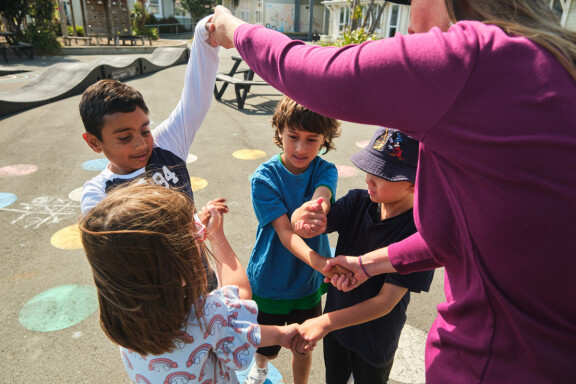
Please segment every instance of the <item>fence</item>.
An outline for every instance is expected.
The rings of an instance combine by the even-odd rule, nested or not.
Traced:
[[[192,23],[189,29],[183,25],[179,23],[173,23],[171,24],[146,24],[146,27],[151,28],[157,28],[158,36],[165,35],[174,35],[178,36],[182,34],[189,34],[193,33],[196,23]]]

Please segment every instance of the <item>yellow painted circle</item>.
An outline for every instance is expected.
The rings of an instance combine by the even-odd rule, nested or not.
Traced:
[[[83,249],[81,241],[80,232],[78,227],[76,224],[64,228],[60,230],[53,235],[51,239],[51,243],[54,247],[62,249],[70,250],[77,249]]]
[[[197,177],[192,177],[190,178],[191,182],[191,184],[192,190],[195,192],[204,189],[208,184],[207,180]]]
[[[253,160],[262,158],[266,157],[266,153],[264,151],[253,149],[244,149],[233,152],[233,155],[235,158],[243,160]]]

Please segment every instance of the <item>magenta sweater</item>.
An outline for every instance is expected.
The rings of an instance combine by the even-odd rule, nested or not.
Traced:
[[[496,27],[474,22],[459,22],[445,34],[434,28],[430,33],[403,36],[341,48],[312,47],[261,27],[243,24],[235,33],[236,48],[252,69],[280,91],[317,112],[346,121],[397,128],[421,142],[415,211],[419,234],[390,247],[391,260],[401,274],[442,264],[446,269],[446,302],[438,306],[439,314],[429,334],[426,352],[427,383],[559,383],[574,380],[576,349],[576,221],[576,83],[550,53],[524,37],[509,37]],[[422,237],[433,253],[433,260],[426,251]]]

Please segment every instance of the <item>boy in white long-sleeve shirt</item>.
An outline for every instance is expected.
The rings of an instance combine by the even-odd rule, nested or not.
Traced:
[[[123,183],[142,177],[169,188],[178,188],[194,199],[186,164],[189,148],[207,113],[210,105],[218,66],[218,48],[211,47],[207,42],[208,34],[205,25],[210,16],[200,21],[196,28],[180,101],[169,117],[153,130],[151,130],[147,107],[141,94],[130,86],[114,80],[102,80],[89,87],[83,94],[80,104],[80,112],[86,131],[82,137],[96,153],[103,153],[109,161],[107,168],[85,184],[82,192],[81,209],[83,214],[87,213],[103,199],[111,189]]]

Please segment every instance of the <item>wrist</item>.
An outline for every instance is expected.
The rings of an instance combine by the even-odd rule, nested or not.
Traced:
[[[365,256],[363,255],[359,255],[358,258],[360,267],[366,277],[369,278],[373,276],[368,272],[367,267],[365,264],[365,262],[366,260],[363,261],[362,256]]]

